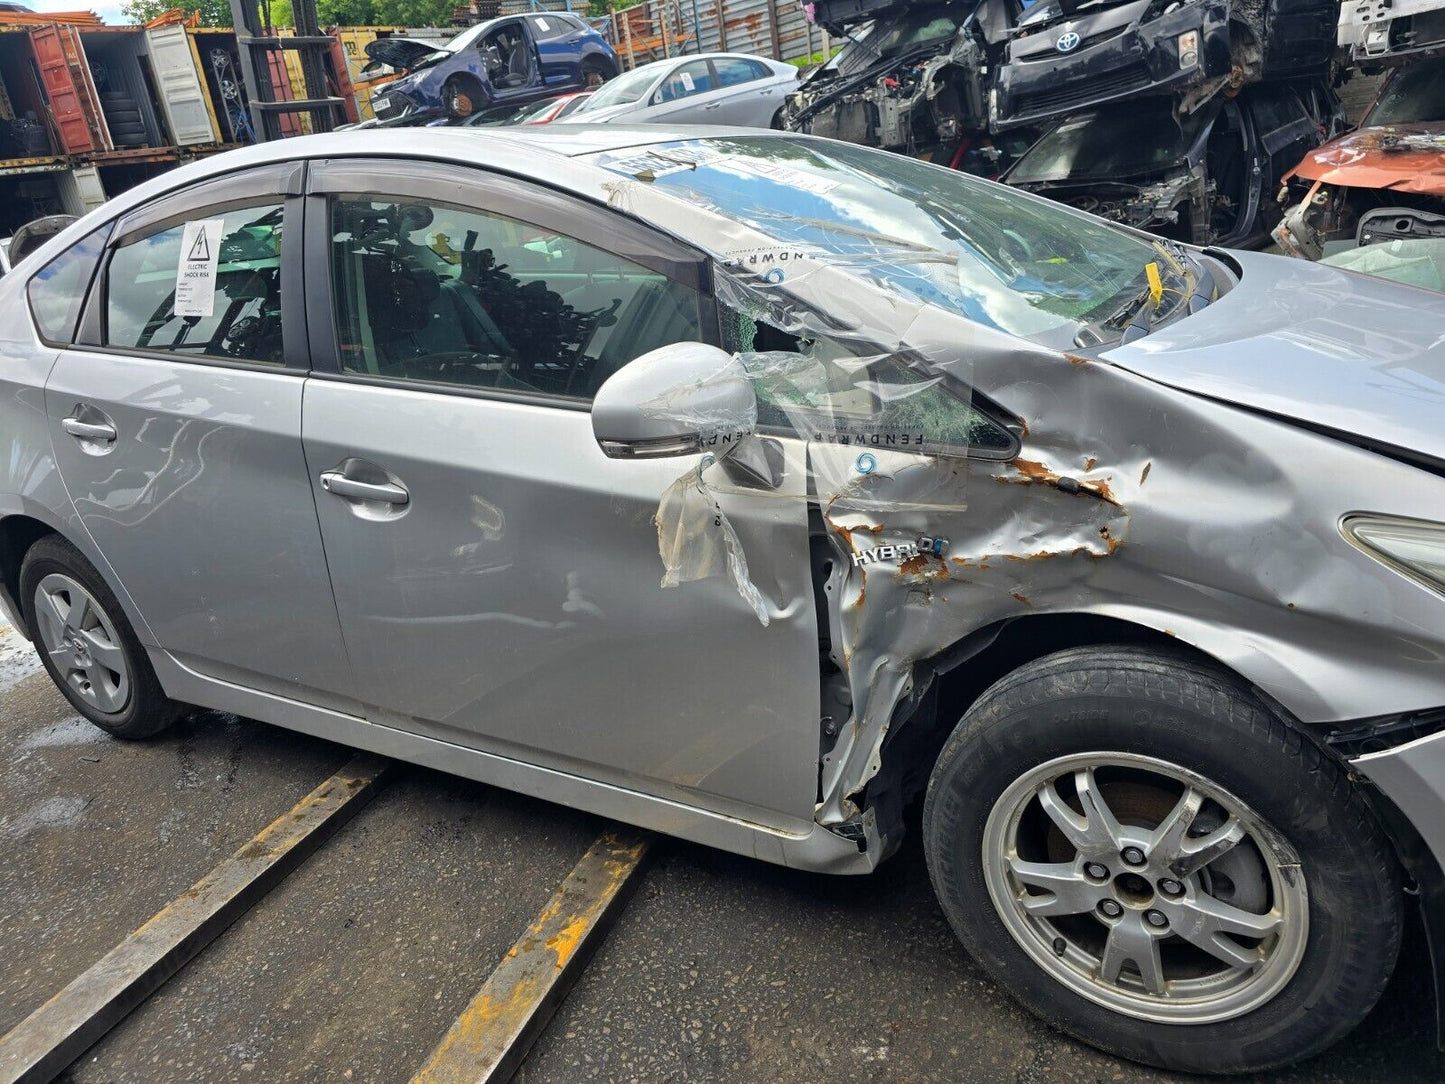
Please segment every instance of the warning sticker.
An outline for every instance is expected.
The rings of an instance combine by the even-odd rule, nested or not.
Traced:
[[[740,172],[769,180],[793,189],[823,196],[837,187],[841,182],[774,162],[761,161],[756,159],[738,158],[729,162],[728,167]]]
[[[181,317],[209,317],[213,315],[214,300],[220,245],[224,223],[222,219],[191,221],[184,223],[180,256],[177,272],[174,306],[174,315]]]
[[[687,91],[691,92],[695,90],[695,83],[690,73],[686,72],[680,72],[679,77]]]

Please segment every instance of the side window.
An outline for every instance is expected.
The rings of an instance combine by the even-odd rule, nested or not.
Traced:
[[[83,301],[104,247],[105,238],[110,229],[108,225],[87,236],[54,258],[32,276],[26,288],[30,308],[41,337],[53,343],[68,343],[72,340]]]
[[[283,364],[281,324],[281,252],[283,209],[278,202],[215,214],[198,213],[196,217],[115,246],[107,269],[104,342],[111,346],[275,364]]]
[[[535,15],[529,17],[536,39],[540,41],[550,40],[561,37],[575,29],[568,25],[560,17]]]
[[[698,94],[705,93],[714,89],[708,60],[689,62],[681,65],[668,76],[657,92],[657,101],[665,103]]]
[[[390,378],[588,399],[606,378],[633,359],[662,345],[701,339],[697,292],[659,273],[550,230],[488,212],[439,204],[391,204],[363,197],[341,197],[331,203],[332,268],[340,359],[344,371]]]
[[[713,61],[719,88],[724,88],[754,81],[763,77],[767,72],[760,64],[740,58],[718,58]]]
[[[966,454],[981,458],[1004,459],[1016,454],[1017,440],[998,421],[976,408],[952,382],[920,372],[893,356],[861,357],[847,347],[823,338],[807,341],[729,309],[719,309],[725,350],[761,356],[753,371],[760,426],[832,443],[938,454]]]

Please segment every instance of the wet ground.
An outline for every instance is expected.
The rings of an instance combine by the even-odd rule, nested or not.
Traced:
[[[634,1081],[1139,1082],[1183,1079],[1118,1061],[1062,1037],[1014,1006],[959,950],[931,896],[920,851],[910,846],[871,879],[805,875],[673,841],[662,844],[615,928],[528,1058],[517,1079],[530,1084],[601,1080]],[[432,772],[407,768],[315,855],[73,1066],[64,1079],[92,1084],[240,1081],[406,1081],[602,827],[594,818]],[[0,628],[0,1031],[5,1031],[345,762],[351,751],[254,722],[204,712],[147,744],[118,743],[77,718],[12,630]],[[1445,1080],[1445,1057],[1432,1050],[1428,973],[1417,933],[1383,1002],[1356,1033],[1323,1057],[1267,1079],[1314,1084]]]

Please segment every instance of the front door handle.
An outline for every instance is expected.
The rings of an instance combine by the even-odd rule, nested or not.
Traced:
[[[62,427],[68,434],[83,440],[110,442],[116,441],[117,436],[117,430],[111,424],[85,422],[73,417],[65,417],[61,423]]]
[[[714,110],[720,107],[721,103],[716,101],[715,103],[711,103],[704,106],[705,110]]]
[[[319,479],[323,488],[329,492],[342,498],[377,501],[395,505],[406,505],[409,501],[409,493],[403,486],[389,483],[373,483],[358,481],[339,471],[327,471],[320,474]]]

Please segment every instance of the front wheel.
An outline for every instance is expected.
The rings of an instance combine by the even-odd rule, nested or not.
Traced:
[[[482,99],[480,92],[472,86],[469,80],[453,78],[447,81],[443,88],[442,95],[443,104],[447,113],[454,118],[461,119],[472,116],[480,106]]]
[[[1028,664],[996,684],[971,708],[947,743],[930,780],[924,816],[925,847],[935,891],[957,936],[1002,986],[1038,1015],[1080,1039],[1137,1061],[1190,1073],[1249,1072],[1280,1066],[1320,1051],[1354,1027],[1377,1001],[1395,965],[1402,923],[1398,870],[1372,814],[1337,762],[1271,713],[1237,680],[1178,654],[1119,647],[1069,650]]]

